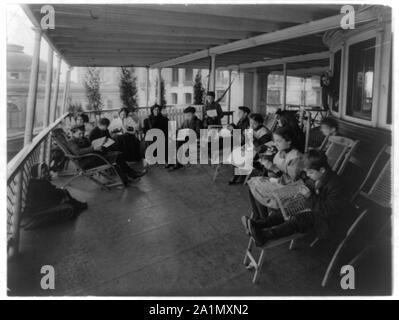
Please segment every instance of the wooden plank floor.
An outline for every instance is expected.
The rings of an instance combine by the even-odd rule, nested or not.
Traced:
[[[324,247],[308,248],[309,238],[300,241],[296,250],[289,251],[286,245],[271,249],[267,254],[259,284],[252,285],[252,272],[245,269],[242,263],[248,240],[239,218],[250,211],[245,186],[228,186],[226,182],[230,177],[231,169],[224,166],[216,184],[212,180],[213,169],[206,165],[197,165],[170,172],[161,167],[152,167],[147,175],[128,189],[108,191],[103,191],[91,182],[83,178],[74,182],[69,191],[79,199],[88,201],[89,209],[74,221],[33,231],[23,231],[21,238],[21,255],[8,263],[8,279],[9,295],[113,295],[117,296],[204,295],[262,296],[277,295],[328,295],[347,294],[334,285],[324,289],[319,286],[331,252],[326,253]],[[55,290],[49,291],[40,289],[40,268],[44,265],[52,265],[55,269]]]

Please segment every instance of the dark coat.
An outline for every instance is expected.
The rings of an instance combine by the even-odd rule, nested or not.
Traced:
[[[245,129],[248,129],[250,125],[250,122],[248,117],[243,118],[245,119],[241,119],[236,123],[238,124],[232,124],[233,128],[236,129],[240,129],[242,132],[243,133]]]
[[[151,115],[147,118],[144,121],[143,129],[144,133],[151,129],[158,129],[162,130],[166,135],[168,131],[168,123],[169,119],[161,114],[160,114],[156,116],[152,115]]]
[[[111,138],[111,136],[108,130],[102,130],[97,126],[90,132],[89,137],[90,142],[97,139],[105,137],[110,138]]]
[[[339,215],[343,213],[348,206],[348,201],[344,190],[344,186],[337,175],[337,174],[332,171],[328,171],[317,186],[310,186],[312,189],[312,193],[310,197],[307,201],[307,205],[312,211],[312,216],[315,230],[319,237],[325,238],[328,234],[335,219],[339,219]]]
[[[203,109],[203,113],[204,125],[208,126],[209,125],[219,125],[221,124],[221,120],[223,117],[223,111],[220,105],[220,104],[215,101],[214,102],[205,104]],[[207,116],[207,111],[209,110],[216,110],[217,114],[217,116],[213,118],[211,118]]]
[[[181,127],[181,129],[190,129],[195,131],[198,138],[200,135],[200,129],[203,129],[202,122],[195,114],[192,119],[190,121],[186,120],[183,123]]]
[[[26,205],[24,213],[28,214],[35,213],[41,211],[54,207],[62,203],[66,196],[65,191],[54,186],[50,181],[43,179],[30,179],[27,194]]]

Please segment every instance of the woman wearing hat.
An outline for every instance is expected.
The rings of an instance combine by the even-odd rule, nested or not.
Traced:
[[[207,91],[206,102],[203,111],[204,127],[208,127],[210,125],[221,125],[221,120],[223,117],[223,111],[220,105],[216,100],[215,102],[215,92],[211,91],[209,91],[208,93]]]

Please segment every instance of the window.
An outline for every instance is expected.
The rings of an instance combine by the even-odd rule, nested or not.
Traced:
[[[172,100],[171,98],[172,102],[172,104],[177,104],[178,102],[178,97],[177,93],[172,93],[171,96]]]
[[[332,87],[334,92],[338,93],[336,97],[339,97],[340,83],[341,67],[341,62],[342,50],[339,50],[335,52],[334,57],[333,76]],[[333,101],[332,110],[336,112],[338,112],[339,107],[338,100],[337,101]]]
[[[268,90],[267,93],[267,104],[270,105],[279,105],[281,104],[280,97],[280,90]]]
[[[188,85],[192,85],[193,83],[193,69],[185,69],[185,84]]]
[[[192,102],[192,94],[190,93],[185,93],[185,104],[191,104]]]
[[[177,86],[179,81],[179,69],[177,68],[173,68],[172,71],[172,84],[173,86]]]
[[[20,77],[19,73],[10,73],[10,79],[18,80]]]
[[[375,52],[376,38],[371,39],[354,44],[349,47],[349,59],[348,82],[347,105],[346,114],[360,119],[371,120],[372,114],[373,87]]]

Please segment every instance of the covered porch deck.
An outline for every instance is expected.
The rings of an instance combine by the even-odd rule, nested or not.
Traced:
[[[9,261],[8,287],[10,295],[48,295],[48,291],[40,289],[40,268],[44,265],[53,265],[56,271],[56,284],[50,295],[159,296],[187,296],[200,295],[223,296],[259,296],[388,294],[389,280],[385,269],[377,268],[380,272],[370,282],[369,269],[376,270],[375,266],[365,262],[356,273],[356,290],[343,291],[339,286],[339,274],[335,275],[328,287],[322,288],[320,283],[332,252],[327,242],[310,249],[311,238],[298,241],[294,250],[288,250],[288,244],[272,248],[268,251],[259,283],[255,285],[251,281],[253,273],[244,267],[243,260],[248,238],[240,222],[240,217],[249,212],[248,189],[243,185],[231,187],[226,184],[231,174],[231,168],[224,166],[216,183],[212,182],[213,168],[209,165],[195,165],[170,173],[161,166],[152,167],[148,174],[135,184],[124,190],[103,191],[85,177],[75,181],[69,189],[75,197],[88,200],[89,208],[74,221],[37,230],[21,231],[20,256]],[[370,257],[383,265],[388,252],[380,252],[379,256]],[[59,178],[55,183],[61,183],[63,178]]]
[[[242,103],[251,107],[253,112],[265,113],[267,101],[262,101],[260,89],[263,75],[282,70],[284,81],[281,108],[286,109],[287,76],[292,72],[302,75],[304,71],[317,74],[331,66],[332,53],[322,39],[324,32],[338,30],[342,16],[339,6],[310,6],[302,9],[277,7],[257,12],[256,7],[228,8],[209,12],[205,7],[181,8],[172,6],[152,8],[143,7],[87,6],[80,12],[77,6],[55,5],[58,24],[54,30],[40,31],[41,5],[26,5],[26,13],[37,28],[29,98],[24,148],[8,166],[8,213],[10,257],[8,264],[9,295],[69,295],[184,296],[207,295],[217,296],[368,295],[390,294],[390,246],[369,255],[356,271],[356,290],[341,290],[339,271],[334,274],[329,286],[322,289],[320,283],[336,244],[326,242],[310,249],[311,239],[305,238],[298,241],[295,250],[289,250],[287,244],[268,249],[259,284],[251,283],[252,273],[242,265],[248,240],[240,221],[240,216],[249,214],[248,190],[246,186],[228,186],[226,182],[231,176],[231,168],[224,165],[216,183],[212,179],[214,168],[208,165],[195,165],[170,173],[161,166],[153,166],[141,180],[127,189],[104,191],[85,178],[76,179],[69,189],[76,198],[87,201],[90,207],[73,222],[32,231],[19,230],[31,165],[39,160],[50,163],[51,131],[66,119],[66,94],[58,106],[59,71],[52,86],[52,61],[48,67],[44,129],[33,140],[33,122],[36,105],[37,74],[41,38],[47,40],[50,46],[48,54],[50,62],[56,52],[58,67],[63,59],[70,66],[139,66],[157,70],[157,79],[161,79],[161,68],[209,68],[209,90],[215,90],[215,69],[234,70],[243,74]],[[40,267],[51,264],[56,270],[55,290],[47,291],[40,288]],[[381,16],[377,7],[356,7],[357,25],[375,21]],[[70,76],[70,69],[66,76],[66,93]],[[59,177],[53,183],[62,184],[64,178]],[[163,11],[170,13],[160,20]],[[246,14],[248,20],[242,20],[241,14]],[[159,80],[156,87],[161,93]]]

